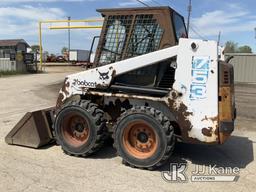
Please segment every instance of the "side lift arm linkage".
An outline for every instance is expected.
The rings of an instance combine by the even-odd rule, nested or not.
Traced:
[[[115,76],[118,76],[131,71],[151,65],[165,60],[173,57],[177,56],[179,45],[164,49],[143,55],[117,62],[99,67],[78,73],[67,76],[67,80],[70,84],[73,90],[72,91],[84,89],[106,87],[110,86],[111,82]]]

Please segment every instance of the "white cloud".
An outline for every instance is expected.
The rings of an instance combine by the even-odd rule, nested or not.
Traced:
[[[129,1],[124,1],[119,3],[119,6],[125,7],[134,6],[142,5],[142,4],[135,0],[127,0]],[[150,3],[152,3],[152,1],[148,0],[140,0],[143,2],[147,4]]]
[[[255,16],[237,4],[230,4],[226,9],[216,10],[202,14],[200,17],[194,18],[192,20],[192,27],[195,26],[198,30],[199,28],[199,33],[203,31],[203,35],[208,36],[213,36],[217,35],[221,30],[222,34],[227,34],[236,32],[253,31],[255,26],[256,26]],[[192,32],[192,36],[197,36],[196,34]]]
[[[26,3],[30,2],[31,4],[31,2],[38,3],[45,3],[60,2],[76,2],[91,1],[95,1],[93,0],[0,0],[0,3],[10,4],[13,3]]]
[[[65,13],[62,9],[58,8],[35,7],[32,6],[23,6],[18,8],[16,7],[0,7],[0,28],[1,28],[0,32],[1,38],[4,38],[4,34],[6,36],[10,36],[14,35],[16,36],[23,35],[21,36],[28,35],[33,35],[37,33],[38,27],[38,21],[40,20],[53,19],[59,19],[64,18],[66,14]]]
[[[0,18],[10,20],[28,19],[29,20],[37,20],[35,21],[46,19],[54,19],[62,17],[65,15],[64,11],[58,8],[50,8],[38,7],[28,6],[24,6],[20,8],[14,7],[0,7]]]
[[[50,7],[36,6],[27,5],[19,7],[5,6],[0,6],[0,39],[4,39],[21,38],[25,39],[30,45],[38,44],[38,21],[42,20],[55,19],[66,19],[67,14],[64,10],[60,8]],[[59,26],[68,25],[65,23],[61,23],[57,24],[42,24],[43,30],[43,45],[44,49],[50,52],[55,53],[59,51],[63,46],[67,46],[67,30],[49,30],[48,27],[61,25]],[[72,36],[71,41],[72,48],[85,48],[89,49],[92,39],[95,34],[99,34],[100,30],[91,29],[87,31],[83,30],[72,30],[71,32]],[[89,23],[85,25],[91,25]],[[78,25],[77,23],[73,25]]]

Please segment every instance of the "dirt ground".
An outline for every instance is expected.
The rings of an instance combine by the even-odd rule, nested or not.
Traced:
[[[240,179],[236,182],[205,182],[169,183],[163,180],[161,176],[161,171],[169,171],[169,165],[168,163],[159,170],[149,171],[134,169],[125,166],[121,164],[121,159],[117,157],[114,149],[110,146],[106,146],[96,154],[88,158],[81,158],[71,157],[64,154],[59,146],[51,146],[38,150],[13,146],[9,146],[4,142],[4,138],[11,129],[26,112],[53,106],[56,101],[58,86],[64,79],[67,74],[73,73],[81,68],[55,68],[47,69],[48,72],[43,74],[23,75],[10,77],[0,78],[0,192],[13,191],[35,192],[62,191],[154,191],[235,191],[255,191],[256,185],[256,164],[254,160],[256,152],[256,125],[255,121],[256,115],[256,85],[236,85],[236,96],[238,112],[238,117],[236,123],[236,129],[231,138],[223,145],[216,146],[200,145],[177,144],[175,152],[169,163],[185,163],[188,167],[187,173],[189,179],[196,164],[197,165],[224,167],[236,167],[240,168]]]

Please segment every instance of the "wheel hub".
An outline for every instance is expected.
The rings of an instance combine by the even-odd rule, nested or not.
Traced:
[[[79,146],[87,142],[88,141],[89,133],[89,129],[87,121],[84,117],[77,113],[72,113],[66,117],[64,122],[63,125],[63,130],[65,138],[69,143],[75,146]]]
[[[123,142],[126,149],[129,153],[137,158],[142,159],[148,158],[149,157],[156,152],[157,147],[158,143],[156,133],[155,133],[153,128],[149,126],[146,122],[142,121],[137,121],[130,123],[126,128],[124,132]]]
[[[140,132],[137,136],[137,138],[139,141],[139,142],[143,143],[147,143],[148,139],[148,135],[144,132]]]
[[[77,125],[76,123],[75,130],[75,131],[80,132],[80,133],[84,131],[85,128],[84,127],[82,123],[78,123]]]

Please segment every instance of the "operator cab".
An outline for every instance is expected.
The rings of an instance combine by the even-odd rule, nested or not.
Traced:
[[[145,54],[165,48],[177,45],[179,38],[187,38],[187,33],[183,17],[179,14],[169,7],[150,7],[148,8],[134,8],[112,9],[100,9],[96,11],[101,13],[104,18],[104,22],[98,45],[94,62],[94,67],[105,65],[129,58]],[[159,93],[161,95],[166,93],[160,91],[171,89],[175,79],[175,66],[176,57],[144,68],[133,71],[115,78],[114,82],[112,87],[119,90],[126,86],[126,92],[129,87],[131,88],[127,91],[132,91],[133,87],[138,89],[134,92],[141,90],[149,90],[149,93],[154,94],[155,90],[160,90]]]

